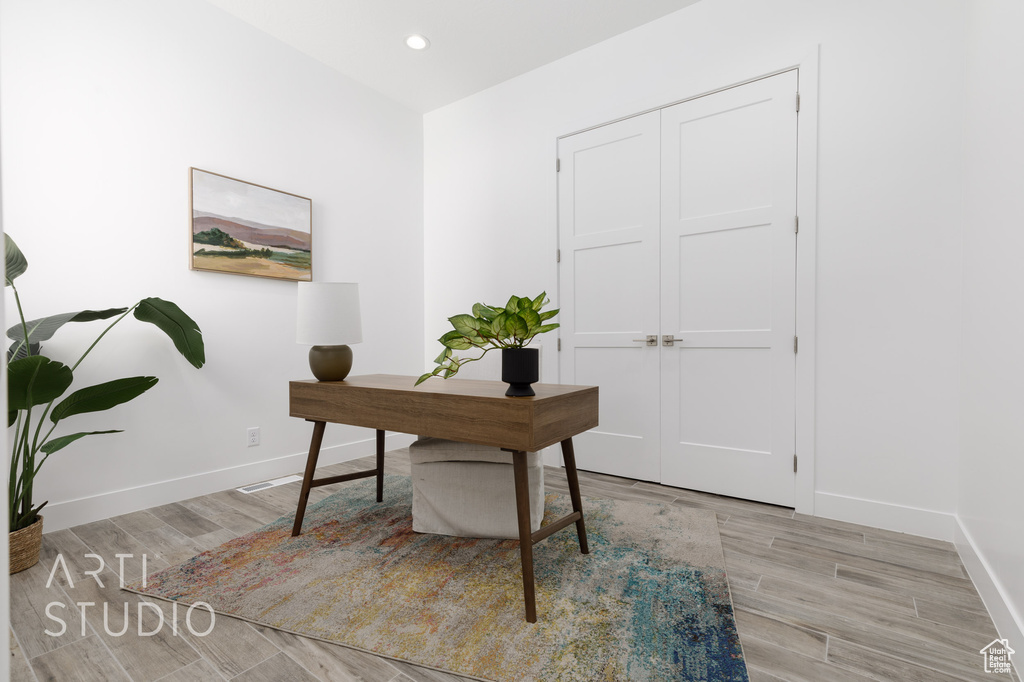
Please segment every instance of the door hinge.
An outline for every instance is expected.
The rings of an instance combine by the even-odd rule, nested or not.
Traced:
[[[560,249],[556,250],[556,262],[559,262],[559,264],[561,259],[560,256]]]
[[[797,474],[798,468],[798,459],[796,454],[794,454],[793,459],[793,472]]]
[[[795,108],[796,112],[800,112],[800,94],[798,91],[796,94],[796,99]]]
[[[557,340],[557,350],[559,351],[563,350],[562,349],[561,339],[559,337]]]
[[[794,343],[793,345],[794,353],[798,353],[798,337],[794,335]]]
[[[556,173],[559,172],[560,172],[560,159],[556,158]]]
[[[799,216],[795,216],[794,219],[794,230],[797,235],[799,232]]]

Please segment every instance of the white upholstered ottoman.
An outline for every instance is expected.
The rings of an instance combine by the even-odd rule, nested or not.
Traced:
[[[512,455],[497,448],[434,438],[421,438],[410,445],[411,472],[413,489],[413,530],[417,532],[469,537],[519,538]],[[538,531],[544,512],[543,464],[539,452],[527,453],[530,502],[531,530]]]

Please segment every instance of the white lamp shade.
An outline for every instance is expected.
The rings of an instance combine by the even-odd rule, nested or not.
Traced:
[[[346,345],[362,342],[360,302],[357,283],[324,282],[299,282],[298,286],[297,307],[297,343],[309,345]]]

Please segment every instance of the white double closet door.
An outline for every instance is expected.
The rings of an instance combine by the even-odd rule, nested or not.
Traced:
[[[600,426],[578,437],[577,458],[579,468],[793,507],[795,499],[795,338],[797,75],[795,70],[559,139],[559,218],[561,334],[560,382],[600,386]]]

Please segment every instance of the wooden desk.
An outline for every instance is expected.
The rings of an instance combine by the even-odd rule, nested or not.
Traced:
[[[372,476],[377,476],[377,502],[383,499],[384,432],[394,431],[498,447],[509,452],[514,472],[526,618],[530,622],[536,622],[532,545],[575,522],[582,554],[589,553],[571,437],[598,425],[598,387],[533,384],[536,396],[513,398],[503,396],[507,386],[501,382],[435,378],[415,387],[415,377],[387,375],[352,376],[341,382],[290,381],[290,415],[315,423],[292,534],[299,535],[311,487]],[[526,454],[557,443],[561,445],[573,512],[531,533],[529,493]],[[356,473],[313,479],[327,421],[376,429],[376,468]]]

